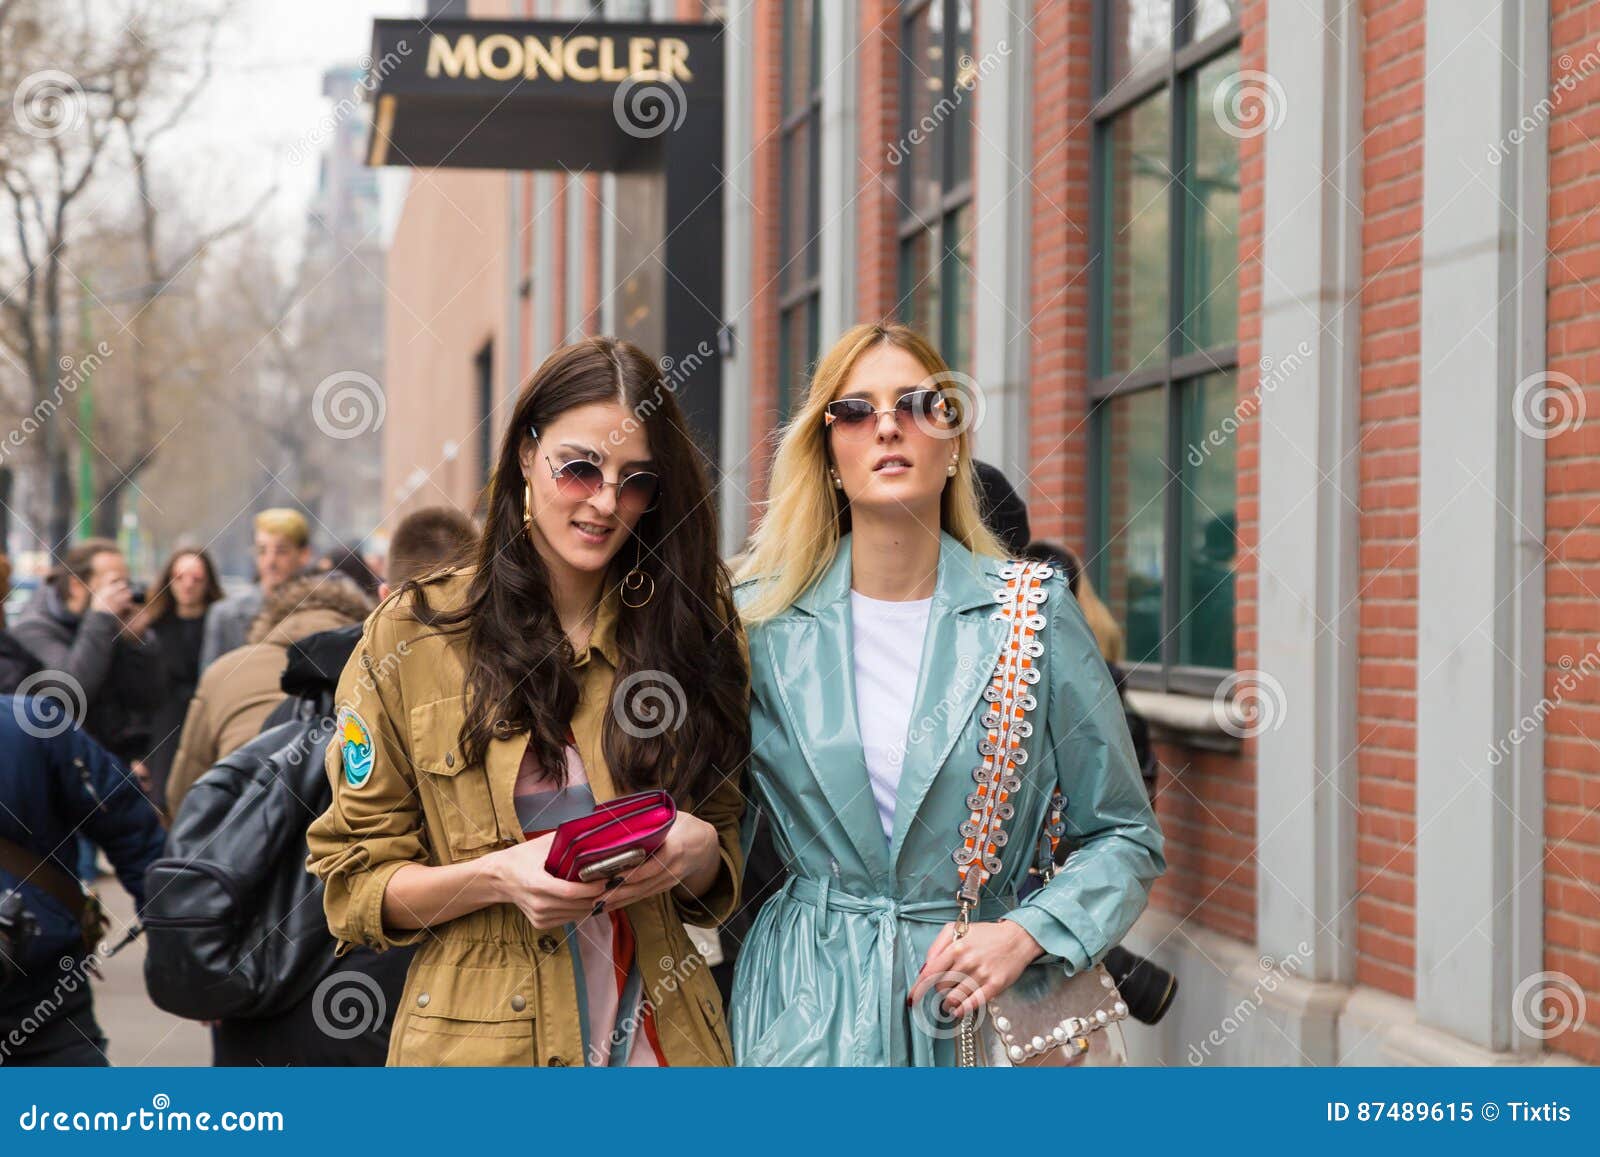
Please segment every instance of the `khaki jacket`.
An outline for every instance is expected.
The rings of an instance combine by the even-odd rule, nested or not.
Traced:
[[[497,904],[429,929],[400,931],[383,925],[381,901],[391,875],[405,863],[444,864],[465,861],[523,841],[512,794],[528,734],[492,740],[482,763],[467,764],[458,747],[466,679],[464,635],[442,635],[411,619],[403,594],[388,599],[372,614],[339,683],[336,702],[357,712],[372,736],[372,769],[357,788],[347,779],[338,735],[326,751],[333,803],[308,829],[309,868],[325,881],[325,911],[341,955],[356,943],[381,951],[398,944],[420,944],[392,1028],[389,1065],[584,1065],[574,966],[562,928],[535,929],[513,904]],[[653,1002],[658,1037],[669,1066],[726,1065],[733,1060],[720,997],[709,967],[691,945],[683,924],[715,925],[735,912],[742,865],[738,829],[743,810],[742,779],[730,776],[706,801],[678,801],[720,832],[722,866],[714,886],[694,903],[683,902],[668,892],[628,906],[645,998]],[[571,726],[597,802],[617,794],[600,745],[601,723],[609,706],[617,656],[613,641],[618,602],[615,593],[602,604],[589,644],[576,658],[582,687]],[[473,569],[462,567],[429,581],[428,597],[437,610],[461,604]]]

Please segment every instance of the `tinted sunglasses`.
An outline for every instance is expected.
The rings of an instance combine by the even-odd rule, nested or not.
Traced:
[[[845,398],[829,402],[824,411],[824,425],[853,434],[860,434],[872,429],[879,415],[885,413],[894,413],[897,423],[902,423],[907,419],[930,430],[945,430],[954,426],[957,419],[956,409],[951,400],[941,391],[933,389],[920,389],[901,395],[890,409],[878,410],[865,398]]]
[[[615,486],[617,509],[632,514],[642,514],[654,509],[660,500],[660,475],[649,471],[634,472],[616,482],[607,482],[600,464],[588,459],[577,458],[558,465],[547,455],[542,455],[550,468],[558,493],[566,499],[584,499],[596,496],[607,486]],[[537,440],[537,430],[530,425],[529,433]]]

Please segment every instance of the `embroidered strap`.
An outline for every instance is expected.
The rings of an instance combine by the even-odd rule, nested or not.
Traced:
[[[1039,610],[1049,594],[1043,583],[1055,573],[1049,564],[1031,561],[1011,561],[1000,570],[1006,585],[994,593],[1000,608],[991,617],[1007,621],[1011,625],[989,685],[982,693],[991,706],[982,717],[986,737],[980,742],[981,763],[973,772],[977,787],[967,798],[971,816],[959,826],[963,842],[953,855],[961,882],[956,896],[962,905],[962,922],[979,900],[981,889],[1002,866],[998,852],[1008,842],[1004,825],[1016,812],[1010,798],[1021,788],[1018,770],[1027,760],[1027,751],[1020,745],[1034,730],[1028,715],[1038,704],[1031,690],[1041,677],[1037,661],[1045,647],[1037,637],[1046,620]],[[1058,791],[1046,828],[1052,860],[1062,828]]]

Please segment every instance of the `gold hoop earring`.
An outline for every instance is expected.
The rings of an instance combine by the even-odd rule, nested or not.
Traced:
[[[532,509],[532,498],[531,481],[525,478],[524,491],[524,510],[523,525],[525,529],[530,528],[533,522]]]
[[[636,566],[625,575],[622,586],[621,599],[624,605],[631,609],[639,609],[650,602],[655,592],[654,578]],[[635,602],[630,599],[630,593],[646,589],[643,598]]]

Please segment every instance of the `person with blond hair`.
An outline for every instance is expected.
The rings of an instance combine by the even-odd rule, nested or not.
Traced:
[[[1142,788],[1118,700],[1089,628],[1059,574],[1014,566],[983,521],[974,474],[970,398],[935,348],[905,326],[862,324],[847,331],[819,362],[803,405],[784,431],[774,462],[767,509],[740,564],[735,596],[746,627],[751,663],[751,792],[791,874],[758,915],[737,964],[731,1010],[735,1058],[740,1065],[950,1065],[956,1060],[955,1024],[1007,990],[1031,964],[1046,957],[1073,974],[1091,967],[1132,925],[1165,865],[1162,838]],[[1023,901],[1017,899],[1052,807],[1080,846],[1067,866]],[[1018,629],[1029,672],[1025,705],[1012,683],[991,703]],[[1031,729],[1007,728],[1004,761],[987,758],[996,712],[1027,709]],[[994,831],[985,798],[1002,801],[1010,845]]]
[[[254,520],[253,555],[257,573],[257,583],[246,590],[213,603],[207,610],[200,663],[201,672],[221,655],[246,644],[252,623],[261,610],[265,600],[278,586],[302,572],[311,560],[309,527],[304,514],[290,508],[271,508],[258,513]]]

